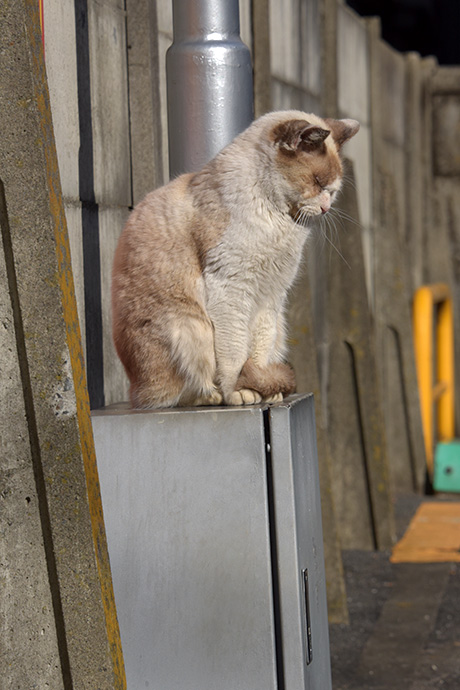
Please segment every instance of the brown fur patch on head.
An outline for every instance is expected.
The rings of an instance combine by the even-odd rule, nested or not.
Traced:
[[[288,181],[294,191],[302,197],[306,198],[313,197],[320,193],[322,189],[333,183],[336,179],[342,175],[342,164],[338,153],[334,150],[325,147],[325,150],[312,155],[304,152],[299,154],[295,154],[290,158],[279,152],[277,160],[278,164],[283,175]]]
[[[269,135],[277,150],[277,165],[293,190],[292,207],[295,211],[297,205],[301,206],[304,200],[318,195],[326,187],[331,184],[342,175],[342,166],[336,141],[330,136],[332,129],[326,121],[312,115],[305,119],[292,119],[276,124]],[[334,123],[335,131],[339,131]],[[335,123],[341,121],[329,121]]]
[[[302,203],[305,199],[312,198],[319,194],[336,180],[342,176],[342,165],[340,157],[340,149],[346,141],[356,134],[359,129],[359,122],[349,119],[338,120],[329,118],[324,120],[312,114],[306,114],[305,119],[293,118],[275,124],[270,133],[270,138],[277,149],[277,163],[283,175],[289,183],[294,193],[291,203],[293,208]],[[301,198],[295,198],[297,194]]]
[[[260,393],[264,399],[265,398],[281,393],[285,396],[295,392],[296,388],[295,375],[292,369],[287,364],[279,363],[273,363],[263,367],[256,364],[252,358],[248,358],[242,369],[235,388],[236,391],[246,388],[254,390]]]
[[[271,135],[274,142],[280,149],[283,153],[292,154],[298,151],[312,151],[320,149],[325,151],[324,142],[329,135],[331,131],[312,124],[305,120],[289,120],[275,126]]]

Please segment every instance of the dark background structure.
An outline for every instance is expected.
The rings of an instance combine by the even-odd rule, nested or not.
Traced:
[[[363,16],[380,16],[382,23],[382,37],[395,48],[403,52],[410,51],[417,51],[423,56],[432,55],[436,56],[440,64],[446,65],[460,64],[460,43],[458,39],[460,28],[460,2],[456,0],[347,0],[347,4]]]

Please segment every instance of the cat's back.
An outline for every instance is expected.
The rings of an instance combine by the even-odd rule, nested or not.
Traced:
[[[118,243],[115,259],[114,272],[117,268],[117,262],[123,264],[122,257],[129,258],[132,263],[139,261],[143,263],[152,251],[158,256],[175,248],[183,247],[187,237],[187,229],[190,224],[193,214],[193,204],[189,189],[190,175],[184,175],[149,193],[132,211],[125,225]]]

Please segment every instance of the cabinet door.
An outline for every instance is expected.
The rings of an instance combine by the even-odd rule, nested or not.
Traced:
[[[268,520],[267,485],[263,408],[234,408],[135,412],[97,412],[92,416],[109,552],[129,690],[277,690],[274,632],[271,557]]]
[[[285,690],[331,690],[331,677],[321,511],[313,395],[307,396],[295,396],[271,408],[268,412],[270,434],[272,490],[274,506],[278,577],[281,654],[283,661]]]

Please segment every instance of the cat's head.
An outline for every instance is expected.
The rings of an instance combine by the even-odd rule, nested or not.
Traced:
[[[329,210],[342,184],[342,167],[340,152],[343,144],[356,134],[359,129],[359,122],[349,119],[322,119],[314,115],[300,112],[278,113],[278,121],[271,124],[268,136],[272,160],[278,172],[278,182],[280,190],[289,206],[291,215],[297,219],[302,213],[305,218],[322,215]]]

